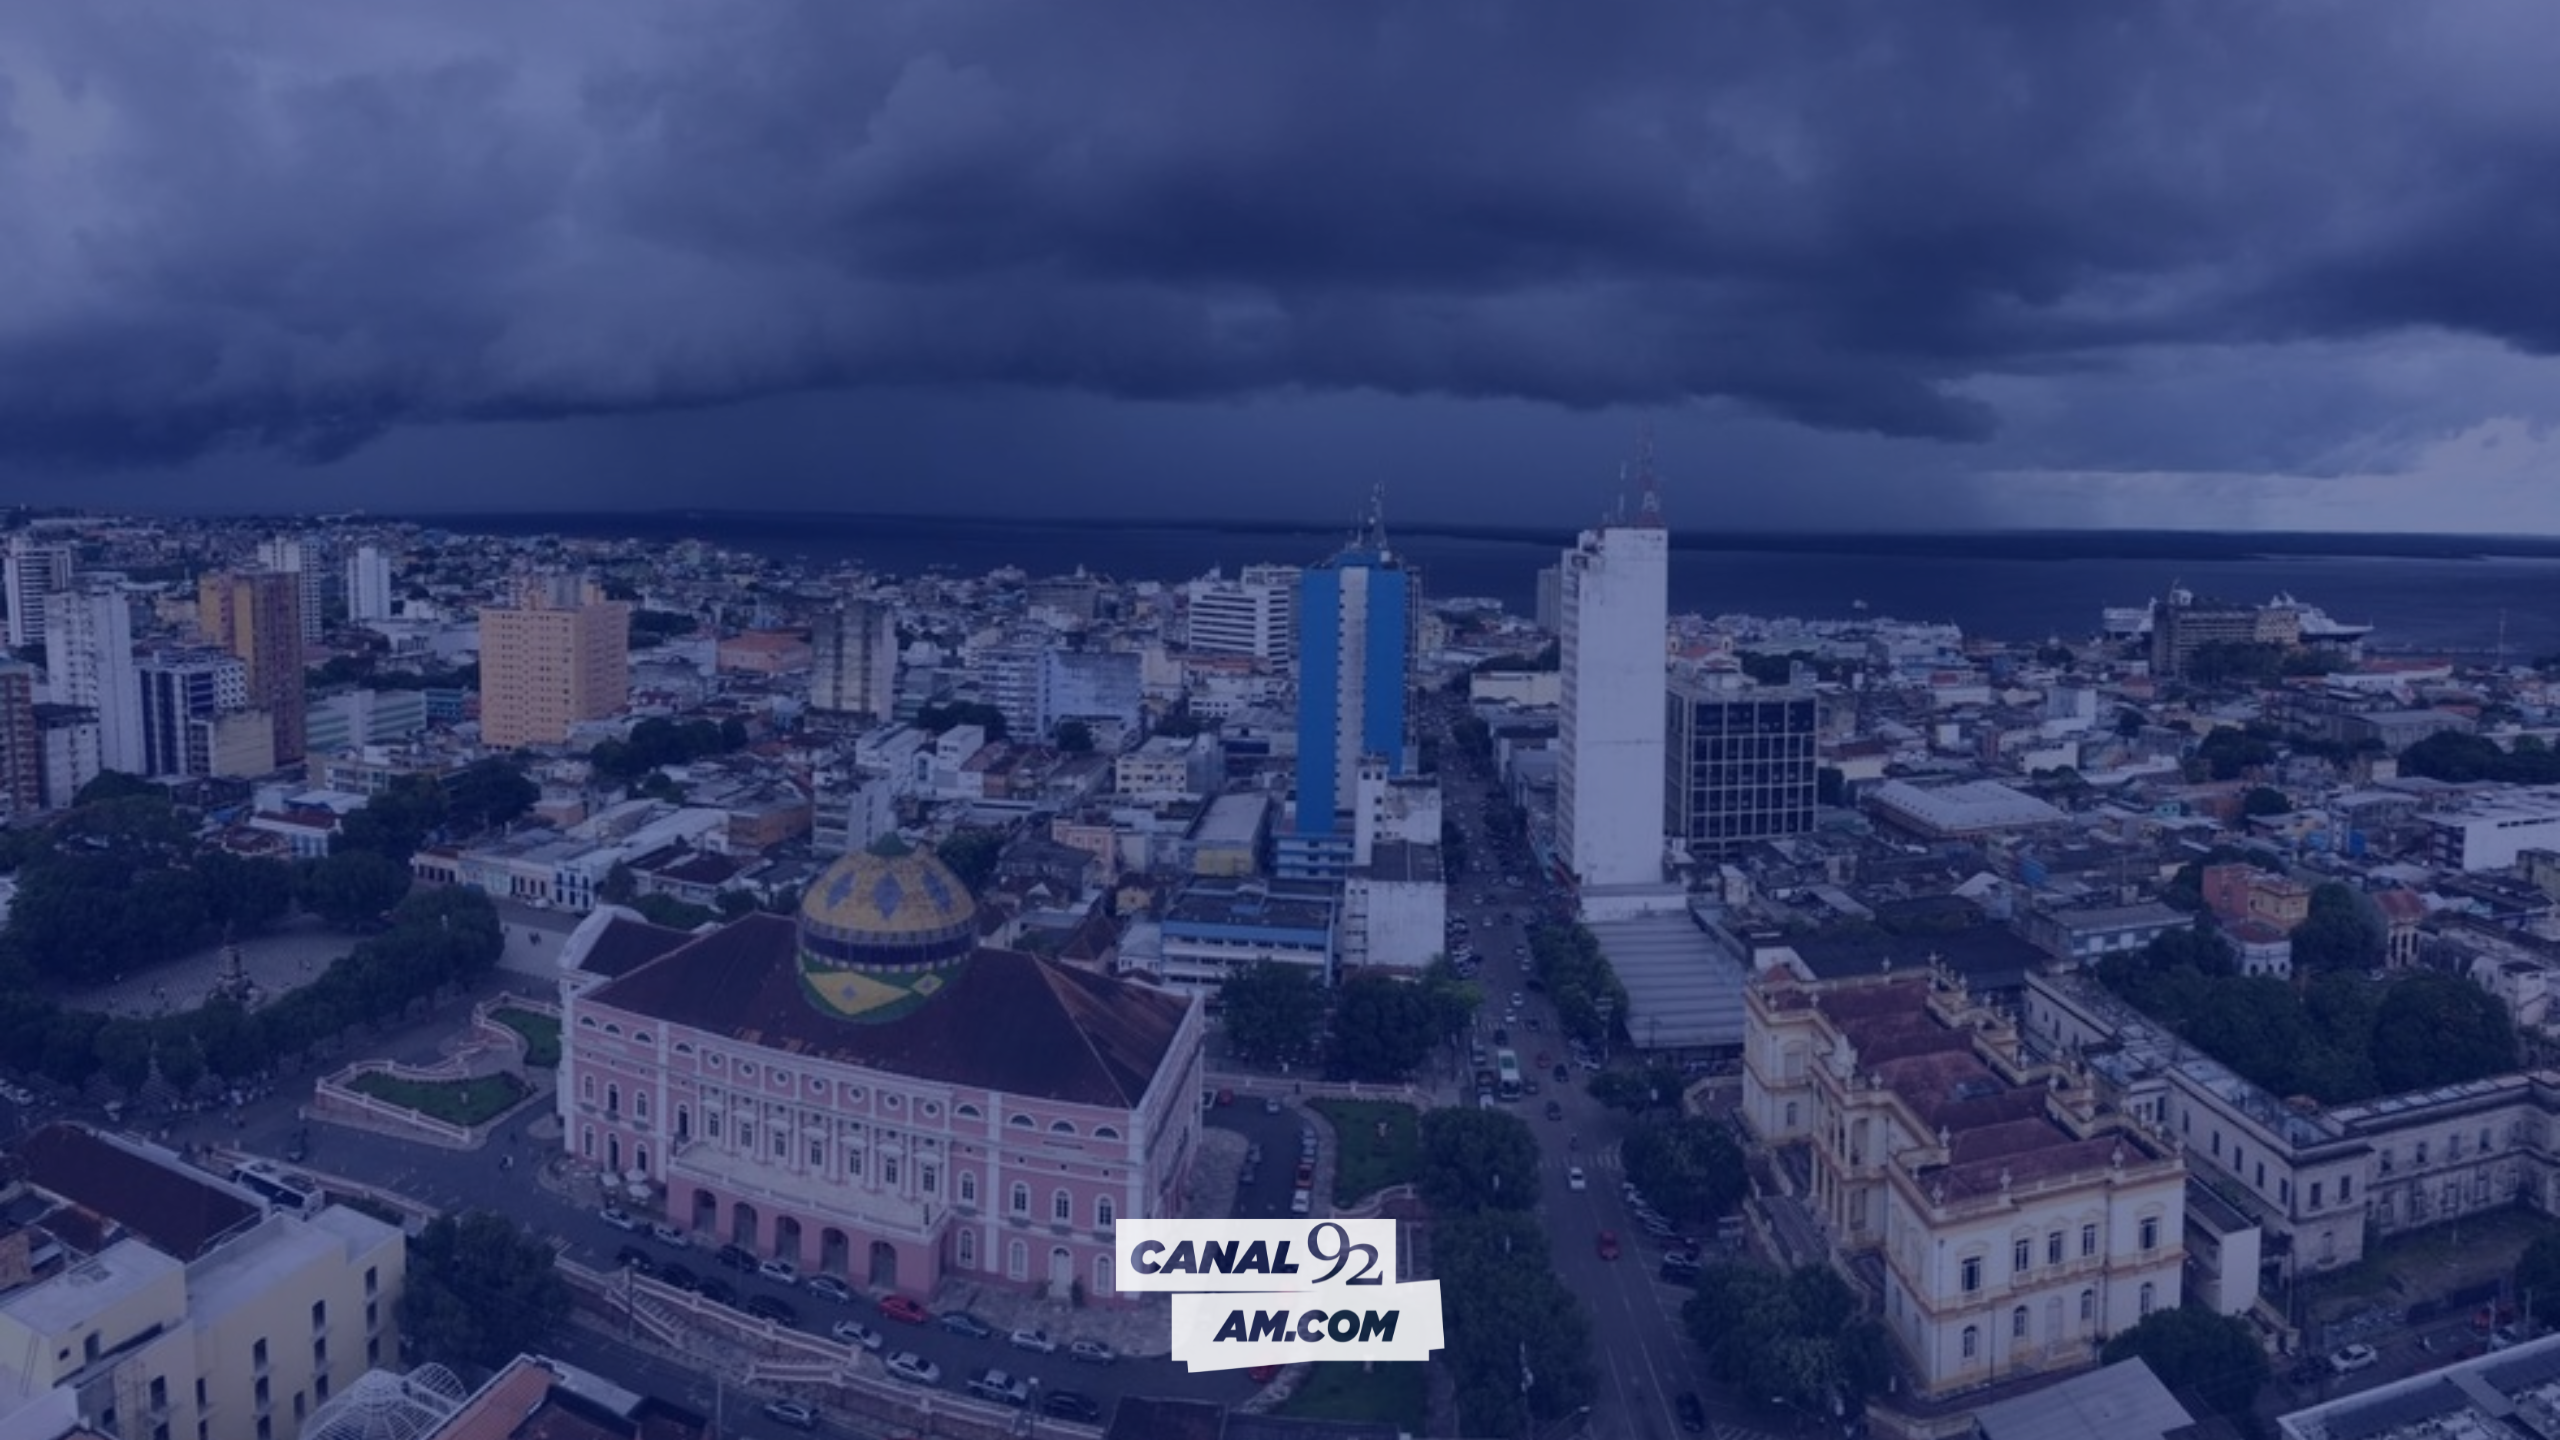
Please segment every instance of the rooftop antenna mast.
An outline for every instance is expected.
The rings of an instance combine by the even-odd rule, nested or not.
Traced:
[[[1373,484],[1364,530],[1368,549],[1381,553],[1386,551],[1386,541],[1383,524],[1383,482]]]
[[[1634,464],[1635,474],[1639,488],[1639,512],[1636,524],[1650,528],[1663,526],[1658,483],[1653,464],[1653,440],[1652,429],[1649,423],[1639,430]]]

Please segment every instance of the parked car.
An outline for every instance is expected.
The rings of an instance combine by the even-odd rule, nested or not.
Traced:
[[[1073,1390],[1058,1390],[1045,1393],[1041,1405],[1042,1412],[1053,1417],[1089,1424],[1098,1424],[1103,1418],[1101,1406],[1093,1398]]]
[[[778,1297],[759,1293],[747,1296],[742,1307],[745,1313],[786,1326],[797,1326],[799,1319],[797,1309]]]
[[[1087,1339],[1077,1339],[1068,1346],[1068,1358],[1085,1363],[1107,1365],[1117,1361],[1117,1353],[1111,1346],[1098,1341]]]
[[[616,1267],[631,1269],[645,1276],[656,1274],[656,1263],[653,1256],[636,1246],[624,1245],[616,1252]]]
[[[1658,1272],[1661,1279],[1670,1283],[1694,1288],[1697,1284],[1701,1268],[1695,1260],[1679,1256],[1665,1257]]]
[[[973,1339],[989,1339],[996,1333],[993,1328],[980,1318],[967,1311],[945,1312],[939,1319],[939,1323],[946,1331]]]
[[[837,1339],[876,1353],[882,1349],[886,1339],[880,1332],[849,1318],[836,1321],[830,1330],[830,1334]]]
[[[1563,1117],[1562,1107],[1557,1100],[1549,1099],[1544,1108],[1545,1118],[1551,1121],[1560,1121]]]
[[[1567,1065],[1558,1062],[1552,1068],[1551,1077],[1555,1083],[1562,1084],[1570,1083],[1570,1071]]]
[[[701,1288],[701,1280],[691,1271],[681,1264],[668,1264],[659,1271],[657,1277],[661,1282],[681,1291],[696,1292]]]
[[[970,1394],[982,1399],[1019,1408],[1028,1406],[1030,1393],[1027,1381],[1001,1370],[990,1368],[974,1374],[966,1387]]]
[[[1586,1174],[1580,1166],[1571,1166],[1568,1170],[1566,1179],[1569,1190],[1578,1192],[1587,1190]]]
[[[669,1223],[653,1223],[649,1228],[650,1237],[657,1242],[673,1248],[688,1248],[689,1240],[685,1233]]]
[[[881,1300],[879,1308],[884,1317],[904,1323],[921,1325],[929,1322],[932,1317],[927,1309],[917,1301],[902,1294],[891,1294]]]
[[[1042,1354],[1054,1353],[1058,1347],[1056,1342],[1043,1330],[1035,1328],[1018,1328],[1009,1333],[1008,1343],[1015,1348]]]
[[[1300,1187],[1293,1194],[1290,1205],[1290,1213],[1294,1215],[1308,1215],[1311,1210],[1311,1191]]]
[[[912,1351],[900,1351],[891,1355],[885,1362],[886,1371],[895,1377],[912,1383],[929,1386],[938,1385],[941,1380],[941,1372],[938,1365]]]
[[[723,1245],[715,1257],[717,1263],[724,1267],[744,1272],[752,1273],[757,1269],[760,1262],[750,1251],[739,1245],[733,1243]]]
[[[1232,1088],[1222,1088],[1216,1092],[1215,1103],[1219,1107],[1232,1106],[1235,1098]]]
[[[1602,1260],[1613,1260],[1620,1257],[1620,1244],[1615,1231],[1603,1230],[1598,1233],[1597,1242],[1597,1253]]]
[[[757,1272],[764,1278],[786,1285],[797,1284],[799,1275],[795,1264],[787,1259],[774,1258],[762,1261],[757,1267]]]
[[[641,1223],[626,1211],[617,1206],[605,1206],[598,1213],[598,1218],[611,1227],[627,1232],[637,1232],[641,1227]]]
[[[2329,1357],[2329,1365],[2335,1373],[2343,1375],[2372,1366],[2378,1361],[2378,1355],[2374,1347],[2360,1342],[2346,1345],[2332,1352]]]
[[[839,1278],[829,1275],[819,1274],[808,1277],[804,1282],[804,1287],[812,1294],[824,1299],[838,1303],[851,1303],[854,1296],[849,1286]]]
[[[806,1431],[815,1430],[819,1424],[817,1414],[811,1406],[797,1400],[777,1399],[765,1403],[761,1408],[766,1417],[782,1424]]]
[[[730,1285],[714,1277],[704,1277],[695,1292],[714,1303],[734,1308],[738,1305],[737,1293]]]
[[[1264,1112],[1268,1115],[1278,1115],[1282,1109],[1281,1102],[1275,1097],[1266,1097],[1263,1107]]]

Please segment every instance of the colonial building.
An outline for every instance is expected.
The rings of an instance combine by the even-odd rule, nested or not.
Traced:
[[[940,861],[888,842],[837,861],[810,886],[796,919],[762,914],[691,936],[602,910],[574,935],[563,957],[564,1042],[557,1102],[575,1160],[663,1188],[664,1219],[708,1242],[737,1244],[870,1289],[929,1296],[949,1277],[1114,1300],[1111,1254],[1116,1219],[1180,1215],[1199,1130],[1203,1024],[1197,1001],[1021,953],[979,948],[979,914],[967,889]]]
[[[1767,974],[1747,992],[1743,1115],[1763,1142],[1808,1145],[1813,1180],[1807,1199],[1836,1249],[1877,1263],[1884,1321],[1925,1394],[1942,1395],[2030,1373],[2090,1365],[2107,1338],[2180,1301],[2185,1168],[2171,1144],[2131,1117],[2100,1105],[2081,1071],[2029,1060],[2007,1020],[1942,974],[1892,973],[1809,986],[1780,971]]]

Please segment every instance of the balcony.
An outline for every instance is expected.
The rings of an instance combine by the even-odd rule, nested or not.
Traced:
[[[667,1168],[669,1184],[685,1180],[727,1199],[742,1200],[761,1209],[774,1209],[823,1222],[825,1217],[860,1210],[866,1228],[903,1238],[925,1240],[943,1217],[943,1208],[931,1199],[849,1187],[817,1175],[773,1170],[749,1162],[732,1169],[716,1164],[726,1158],[715,1151],[708,1156],[671,1158]]]

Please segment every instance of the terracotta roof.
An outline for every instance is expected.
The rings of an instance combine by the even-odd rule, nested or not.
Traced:
[[[28,1135],[18,1146],[29,1182],[81,1207],[114,1220],[161,1251],[185,1263],[199,1258],[217,1241],[261,1215],[261,1208],[210,1182],[192,1178],[181,1165],[160,1162],[75,1124],[55,1123]]]
[[[1105,1432],[1105,1440],[1222,1440],[1225,1420],[1225,1408],[1212,1402],[1130,1396],[1123,1398],[1116,1409],[1111,1426]]]
[[[922,1078],[1089,1105],[1128,1109],[1138,1104],[1171,1050],[1189,1001],[1166,993],[1007,950],[977,949],[928,1000],[896,1018],[859,1024],[826,1013],[809,997],[800,975],[796,926],[785,916],[753,915],[696,937],[591,993],[591,1002],[763,1046]]]
[[[611,979],[624,975],[636,968],[663,955],[691,938],[689,932],[616,917],[608,923],[580,962],[581,970]]]

